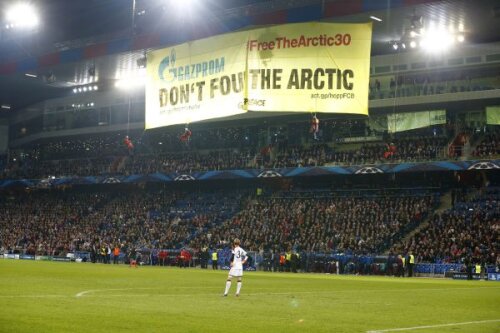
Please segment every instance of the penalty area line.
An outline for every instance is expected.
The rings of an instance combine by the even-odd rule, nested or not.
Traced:
[[[402,328],[383,329],[381,330],[372,330],[365,332],[368,333],[379,333],[390,332],[407,331],[424,329],[431,328],[447,327],[456,326],[468,325],[477,324],[491,323],[500,322],[500,319],[495,319],[491,320],[473,321],[468,322],[464,322],[452,323],[444,324],[432,325],[418,326]]]

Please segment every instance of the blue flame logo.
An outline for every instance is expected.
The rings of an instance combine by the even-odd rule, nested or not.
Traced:
[[[170,51],[170,55],[164,58],[160,63],[158,69],[158,75],[160,79],[159,80],[172,82],[173,81],[175,77],[172,76],[169,80],[167,76],[166,78],[165,71],[166,71],[170,68],[171,68],[175,67],[176,57],[176,52],[174,48]],[[168,72],[167,75],[168,77]]]

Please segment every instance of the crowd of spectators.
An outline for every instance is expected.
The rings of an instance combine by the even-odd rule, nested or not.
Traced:
[[[499,254],[500,244],[499,240],[500,222],[500,189],[491,188],[471,199],[463,197],[450,209],[440,214],[435,214],[430,220],[428,225],[419,231],[407,242],[400,246],[416,254],[419,262],[442,263],[462,263],[465,258],[475,263],[495,265]]]
[[[444,133],[424,132],[410,136],[396,135],[389,139],[363,143],[327,142],[322,140],[309,143],[295,144],[297,136],[278,129],[276,135],[272,135],[266,143],[260,146],[256,142],[254,133],[252,139],[245,134],[248,128],[202,130],[200,133],[194,132],[189,142],[180,142],[179,137],[171,132],[143,135],[137,132],[131,133],[132,149],[128,149],[124,142],[125,134],[121,133],[71,140],[67,139],[39,144],[30,148],[11,150],[8,163],[0,170],[0,177],[5,179],[34,178],[42,179],[50,177],[149,174],[158,172],[169,173],[189,173],[200,171],[239,169],[274,168],[340,165],[344,166],[441,160],[449,158],[448,141]],[[493,131],[486,134],[473,153],[477,157],[490,157],[500,154],[499,135],[498,131]],[[350,124],[359,131],[365,131],[363,123],[357,121]],[[288,129],[292,134],[298,129],[291,125]]]
[[[211,193],[186,193],[158,190],[153,191],[93,192],[60,191],[36,192],[20,196],[6,197],[0,201],[0,246],[4,251],[43,255],[64,255],[68,252],[79,251],[91,251],[102,246],[134,248],[178,248],[187,244],[192,237],[235,214],[245,192],[235,192],[219,193],[215,196]]]
[[[213,247],[228,243],[235,234],[245,240],[245,245],[248,250],[258,251],[262,249],[287,250],[338,252],[362,254],[378,253],[391,244],[407,230],[421,221],[435,204],[434,198],[430,194],[422,196],[394,197],[387,196],[377,197],[309,197],[288,197],[284,198],[274,197],[251,200],[237,215],[211,230],[210,236],[202,234],[191,243],[194,247],[206,244]]]
[[[40,158],[40,152],[14,157],[3,173],[3,178],[41,178],[67,176],[89,176],[127,174],[149,174],[158,172],[171,173],[189,173],[197,171],[225,170],[234,169],[299,167],[310,166],[339,165],[354,165],[432,160],[442,158],[446,140],[438,137],[420,137],[409,139],[396,139],[389,144],[380,143],[366,144],[352,148],[338,144],[334,147],[320,143],[307,146],[298,146],[285,144],[275,145],[268,145],[259,150],[253,149],[238,149],[201,151],[195,150],[187,150],[169,153],[141,154],[139,150],[129,153],[123,146],[119,146],[114,155],[108,155],[97,157],[78,158],[74,155],[72,159],[48,160]]]
[[[494,132],[485,135],[483,139],[476,147],[475,151],[473,152],[473,156],[485,158],[491,157],[500,155],[500,132]]]
[[[353,165],[374,164],[398,162],[409,162],[435,160],[444,157],[445,148],[447,143],[445,138],[439,137],[418,137],[416,138],[395,139],[389,143],[380,143],[364,144],[356,149],[342,149],[341,145],[337,145],[338,149],[335,149],[325,144],[319,144],[306,147],[297,146],[284,148],[277,152],[276,157],[271,164],[272,167],[287,167],[310,166],[335,165]]]
[[[228,169],[245,169],[254,167],[255,154],[250,151],[225,150],[219,151],[211,151],[205,154],[201,154],[196,152],[175,154],[163,154],[155,156],[132,156],[126,160],[123,169],[124,172],[130,174],[148,174],[157,172],[172,173],[189,173],[197,171],[230,170]]]
[[[0,198],[0,252],[46,255],[64,255],[69,252],[81,251],[98,252],[102,249],[119,247],[123,253],[143,249],[176,249],[189,248],[192,253],[228,247],[235,236],[245,240],[245,250],[259,252],[267,261],[266,254],[276,256],[272,261],[276,266],[281,253],[300,253],[301,265],[310,265],[309,270],[334,271],[335,262],[326,261],[313,253],[335,254],[350,257],[380,254],[389,249],[394,253],[414,253],[418,262],[445,263],[461,263],[465,258],[485,265],[498,263],[500,216],[500,190],[493,187],[470,199],[459,195],[452,209],[432,216],[427,224],[406,241],[401,240],[431,213],[438,201],[438,194],[424,190],[398,193],[377,191],[362,196],[357,192],[273,192],[268,196],[250,194],[242,190],[220,190],[216,192],[195,192],[158,189],[142,189],[133,187],[117,191],[40,190],[19,195],[6,195]],[[376,267],[373,262],[360,262],[360,273],[367,267]],[[340,272],[347,271],[348,261],[341,264]]]

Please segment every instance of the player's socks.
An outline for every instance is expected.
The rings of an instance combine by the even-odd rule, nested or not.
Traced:
[[[237,282],[237,286],[236,295],[238,296],[240,292],[242,284],[242,282]]]
[[[231,286],[231,281],[229,280],[226,281],[226,286],[225,290],[224,295],[227,295],[229,290]]]

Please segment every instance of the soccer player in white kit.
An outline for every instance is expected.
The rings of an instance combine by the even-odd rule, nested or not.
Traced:
[[[231,262],[230,264],[231,266],[228,277],[226,283],[225,291],[223,296],[227,296],[229,290],[231,285],[232,278],[235,277],[237,278],[237,284],[236,297],[238,297],[241,289],[242,284],[243,266],[246,262],[248,258],[246,251],[242,249],[239,245],[240,245],[240,241],[237,237],[233,242],[233,246]]]

